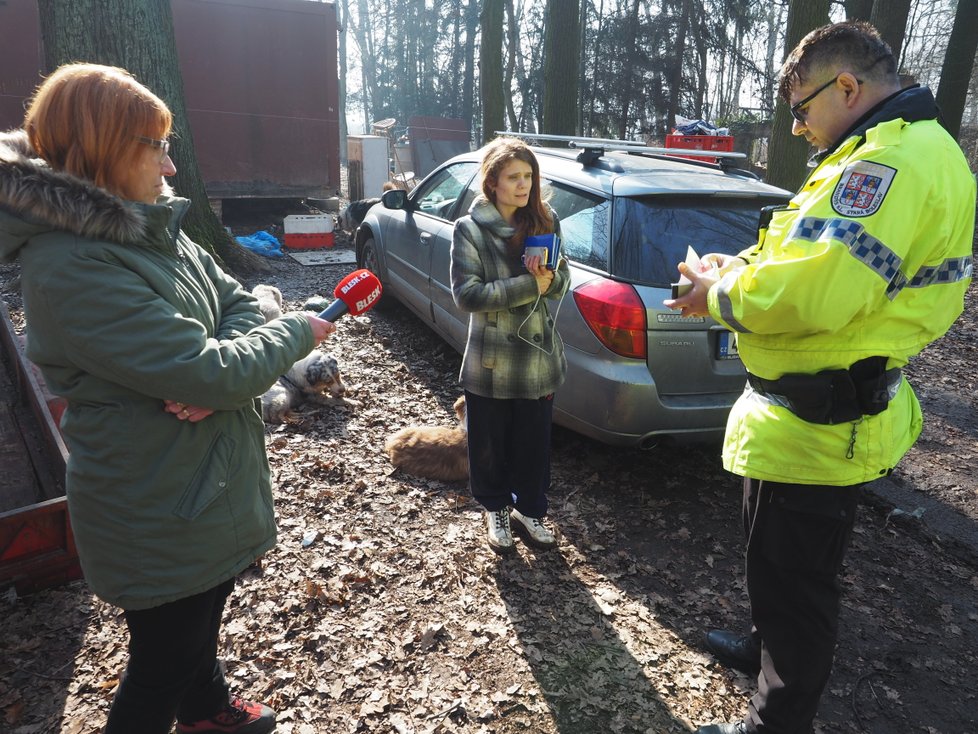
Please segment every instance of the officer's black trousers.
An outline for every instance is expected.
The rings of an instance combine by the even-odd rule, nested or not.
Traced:
[[[820,697],[830,675],[837,636],[841,589],[837,579],[851,538],[860,485],[844,487],[784,484],[746,478],[744,484],[743,517],[747,539],[746,576],[753,623],[762,641],[761,672],[758,679],[758,693],[750,700],[747,727],[763,734],[811,734]]]

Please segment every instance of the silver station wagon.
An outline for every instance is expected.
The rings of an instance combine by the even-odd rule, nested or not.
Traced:
[[[711,159],[686,159],[619,141],[567,138],[571,148],[534,148],[542,170],[543,192],[560,218],[563,253],[570,263],[571,287],[558,308],[556,322],[568,359],[567,379],[556,395],[554,422],[607,444],[651,448],[665,438],[714,439],[722,433],[729,409],[745,386],[745,375],[732,334],[708,318],[683,318],[663,306],[689,246],[700,254],[715,252],[735,253],[756,242],[759,213],[764,206],[783,205],[792,195],[726,163],[733,155]],[[481,188],[479,151],[456,156],[437,168],[410,192],[388,191],[367,214],[355,236],[357,262],[381,278],[385,295],[399,300],[459,352],[464,350],[469,316],[454,306],[450,281],[450,251],[455,220],[465,215]]]

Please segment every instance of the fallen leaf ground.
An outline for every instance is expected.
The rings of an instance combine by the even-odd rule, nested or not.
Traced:
[[[464,485],[427,481],[393,472],[381,448],[386,435],[407,424],[451,425],[460,358],[404,309],[396,308],[344,320],[324,348],[338,358],[360,408],[314,409],[266,432],[279,516],[279,543],[260,565],[241,576],[226,613],[222,654],[235,690],[277,709],[281,734],[378,732],[409,733],[661,734],[693,731],[703,723],[740,717],[754,681],[718,665],[701,645],[708,627],[744,628],[750,623],[742,573],[739,481],[721,470],[716,445],[673,445],[646,452],[609,448],[556,428],[550,517],[560,539],[558,551],[538,552],[521,545],[517,555],[498,559],[484,543],[481,518]],[[919,519],[870,494],[864,503],[843,577],[845,595],[836,665],[819,714],[815,732],[966,734],[978,731],[978,556]],[[8,592],[0,602],[0,731],[14,734],[99,732],[126,658],[126,634],[120,612],[93,597],[82,581],[21,598]],[[950,336],[924,353],[911,367],[929,427],[893,477],[902,487],[951,508],[977,536],[974,298]],[[280,287],[292,309],[314,293],[327,294],[351,266],[303,267],[285,258],[259,279]]]

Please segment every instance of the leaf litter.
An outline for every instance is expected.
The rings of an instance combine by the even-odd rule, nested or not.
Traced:
[[[280,533],[277,546],[240,577],[225,616],[221,653],[233,690],[277,709],[280,734],[392,732],[399,734],[568,734],[689,732],[706,723],[740,718],[755,682],[721,666],[703,649],[703,632],[712,627],[746,629],[750,616],[743,579],[738,481],[720,469],[717,445],[681,445],[645,452],[610,448],[556,428],[550,517],[560,542],[556,553],[524,547],[510,558],[497,558],[483,541],[483,523],[465,485],[420,479],[393,470],[381,449],[387,435],[408,424],[452,425],[460,357],[402,307],[344,319],[321,349],[336,356],[359,407],[315,408],[266,431]],[[842,579],[845,592],[836,665],[820,709],[815,732],[930,732],[948,734],[977,730],[978,559],[960,553],[916,518],[890,517],[893,508],[868,500],[862,509]],[[125,663],[127,638],[121,612],[93,597],[82,581],[23,597],[7,592],[0,599],[0,732],[99,732]],[[973,458],[978,455],[974,368],[978,339],[972,290],[967,312],[946,339],[928,349],[908,370],[924,405],[927,428],[895,475],[909,486],[953,507],[972,523],[978,521]],[[303,267],[284,257],[265,276],[244,282],[276,284],[293,310],[314,294],[328,294],[345,272],[336,266]]]

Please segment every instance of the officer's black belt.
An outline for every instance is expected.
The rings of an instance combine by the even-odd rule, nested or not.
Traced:
[[[900,368],[885,369],[886,357],[869,357],[853,364],[847,369],[827,370],[814,374],[790,373],[772,381],[748,373],[748,383],[758,393],[787,408],[796,415],[806,421],[819,424],[838,424],[859,420],[862,416],[878,414],[887,408],[890,396],[903,377]]]

